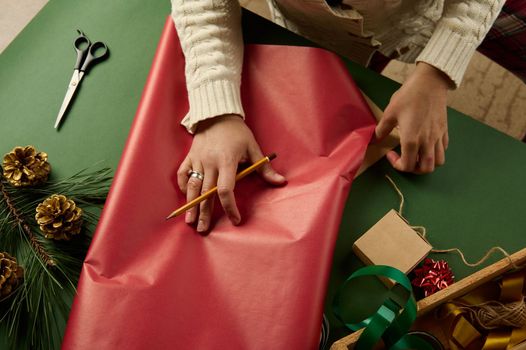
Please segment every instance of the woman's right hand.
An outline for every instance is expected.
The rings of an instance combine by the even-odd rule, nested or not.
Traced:
[[[198,127],[189,152],[180,166],[177,174],[178,178],[178,184],[182,192],[186,194],[188,202],[211,189],[217,185],[220,202],[227,216],[234,225],[239,225],[241,217],[237,207],[233,191],[235,186],[235,180],[238,164],[249,161],[253,163],[259,160],[264,156],[252,133],[241,117],[237,115],[224,115],[199,122]],[[195,207],[187,211],[185,215],[185,223],[194,224],[197,220],[197,232],[205,232],[209,229],[214,200],[214,196],[200,203],[199,208]],[[285,177],[279,174],[267,163],[258,170],[264,180],[274,185],[283,185],[286,181]],[[189,172],[193,170],[203,175],[203,180],[194,177],[189,177]]]

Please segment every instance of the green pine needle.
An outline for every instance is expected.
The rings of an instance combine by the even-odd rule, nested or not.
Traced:
[[[27,349],[59,349],[72,300],[76,292],[76,287],[84,258],[86,253],[101,210],[109,190],[112,177],[110,168],[90,172],[83,170],[68,178],[57,181],[50,181],[44,185],[34,188],[15,188],[2,179],[0,189],[5,192],[0,194],[0,251],[4,251],[16,257],[18,262],[24,269],[24,282],[14,293],[0,302],[0,339],[7,339],[3,345],[4,340],[0,340],[0,344],[14,350]],[[37,205],[53,194],[62,194],[76,202],[83,210],[83,227],[81,233],[64,242],[46,239],[40,231],[35,219]],[[24,226],[13,213],[13,206],[34,237],[31,238]],[[11,208],[7,203],[6,194],[11,202]]]

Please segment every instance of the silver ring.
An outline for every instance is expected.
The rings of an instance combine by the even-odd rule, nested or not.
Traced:
[[[204,179],[204,175],[197,171],[191,170],[188,173],[190,178],[196,178],[203,182]]]

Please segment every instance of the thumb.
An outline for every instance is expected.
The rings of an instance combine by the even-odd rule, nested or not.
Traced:
[[[375,132],[376,140],[380,141],[381,140],[387,136],[397,124],[397,120],[389,115],[384,114],[383,118],[382,118],[378,124],[375,129]]]
[[[286,178],[282,175],[275,171],[269,163],[266,163],[258,169],[259,174],[261,175],[263,179],[271,184],[276,185],[282,185],[286,183]],[[253,145],[251,148],[250,146],[248,151],[249,155],[249,159],[253,164],[263,158],[264,156],[261,150],[258,145]]]

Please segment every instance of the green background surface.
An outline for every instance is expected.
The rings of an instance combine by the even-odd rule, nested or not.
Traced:
[[[5,153],[15,146],[30,144],[48,153],[54,176],[68,175],[103,160],[103,166],[116,167],[132,122],[166,17],[170,12],[170,1],[140,1],[136,0],[88,1],[51,0],[15,40],[0,56],[0,113],[1,127],[0,152]],[[73,42],[77,35],[76,28],[85,32],[91,41],[104,41],[110,49],[110,55],[108,59],[96,65],[84,78],[77,92],[77,96],[58,133],[53,126],[72,74],[76,58]]]
[[[92,1],[52,0],[0,56],[0,153],[9,152],[14,146],[31,144],[48,153],[55,177],[62,177],[98,163],[97,167],[108,166],[115,170],[127,137],[170,5],[169,0],[143,1],[136,0]],[[398,208],[398,197],[383,176],[389,173],[406,196],[405,216],[412,224],[427,226],[429,239],[436,248],[460,247],[471,261],[478,260],[491,246],[498,245],[512,253],[526,246],[525,217],[526,190],[523,179],[526,172],[526,147],[517,141],[450,109],[448,113],[451,140],[446,165],[425,177],[395,173],[383,159],[354,181],[341,226],[328,292],[326,312],[331,320],[331,339],[337,339],[346,333],[330,313],[330,303],[335,290],[349,274],[361,264],[351,252],[352,243],[391,208]],[[70,78],[75,60],[73,44],[77,28],[82,29],[92,41],[105,41],[110,49],[110,58],[96,66],[85,79],[59,133],[53,126]],[[251,14],[244,12],[244,32],[246,42],[305,45],[309,43]],[[350,71],[360,88],[383,109],[391,95],[400,85],[348,61]],[[351,300],[356,305],[363,305],[352,310],[364,315],[374,307],[383,290],[370,281],[364,281]],[[477,270],[465,267],[454,254],[443,256],[449,261],[458,280]],[[502,258],[494,255],[487,264]],[[0,335],[3,340],[5,330],[0,325]],[[0,349],[4,348],[0,338]]]

